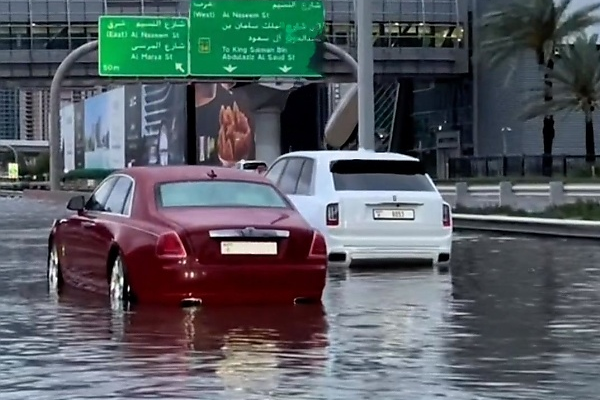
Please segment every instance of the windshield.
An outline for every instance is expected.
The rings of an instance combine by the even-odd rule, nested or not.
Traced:
[[[435,191],[435,187],[431,183],[424,171],[422,164],[417,161],[379,160],[339,160],[332,163],[330,169],[333,176],[334,186],[336,191]]]
[[[270,185],[261,183],[240,181],[226,181],[204,180],[202,181],[191,181],[164,183],[158,186],[158,206],[163,208],[182,207],[251,207],[274,208],[290,208],[289,203]]]

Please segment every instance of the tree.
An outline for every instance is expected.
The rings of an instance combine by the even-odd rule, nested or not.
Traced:
[[[529,119],[537,116],[550,114],[560,111],[581,111],[585,118],[585,136],[586,162],[594,163],[596,158],[595,150],[593,114],[600,104],[600,53],[598,49],[598,35],[587,36],[582,34],[570,45],[561,46],[554,70],[548,76],[553,82],[553,98],[546,102],[533,101],[525,108],[524,117]],[[539,99],[538,95],[533,99]]]
[[[481,55],[492,67],[497,66],[509,60],[515,65],[521,52],[526,51],[533,53],[540,68],[544,85],[543,98],[545,102],[551,102],[553,93],[552,81],[549,76],[554,66],[554,54],[556,47],[569,38],[581,33],[587,28],[600,22],[600,18],[595,13],[600,7],[600,3],[585,6],[568,13],[572,0],[537,0],[508,0],[496,10],[484,15],[481,22],[482,34]],[[550,176],[552,167],[552,151],[555,132],[553,114],[549,112],[544,115],[542,132],[543,140],[543,173]]]

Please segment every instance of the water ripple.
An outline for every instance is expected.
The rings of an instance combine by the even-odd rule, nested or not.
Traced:
[[[104,298],[70,290],[56,302],[46,294],[44,275],[47,232],[54,218],[64,215],[63,207],[20,199],[0,199],[0,245],[3,255],[0,265],[0,391],[2,400],[161,399],[325,399],[332,400],[399,399],[596,399],[600,384],[596,376],[600,358],[600,269],[596,262],[600,252],[593,243],[498,236],[456,235],[452,276],[428,270],[331,270],[323,307],[233,307],[193,310],[140,307],[130,314],[112,314]]]

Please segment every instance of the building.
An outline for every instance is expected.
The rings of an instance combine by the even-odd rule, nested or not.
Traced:
[[[479,63],[471,63],[471,57],[478,41],[477,23],[482,15],[503,0],[372,0],[373,34],[376,80],[377,130],[389,135],[389,148],[396,151],[411,152],[435,159],[435,164],[443,166],[449,157],[461,155],[541,154],[541,120],[523,121],[518,116],[528,92],[540,84],[539,73],[533,59],[524,54],[511,79],[507,81],[507,69],[489,69]],[[97,18],[104,14],[187,15],[190,1],[166,0],[5,0],[0,3],[0,49],[6,56],[0,60],[0,89],[16,87],[25,90],[49,87],[49,81],[58,64],[72,49],[98,37]],[[326,0],[326,35],[331,42],[347,48],[351,54],[355,54],[356,40],[353,0]],[[582,154],[584,149],[584,122],[581,114],[556,115],[555,154]],[[96,55],[88,55],[72,69],[64,86],[69,89],[111,84],[97,76]],[[21,111],[32,117],[19,117],[22,121],[43,120],[45,102],[34,95],[19,96],[27,99]],[[325,70],[336,83],[346,83],[352,80],[349,68],[328,56]],[[34,122],[21,137],[43,135],[45,122]],[[342,93],[344,88],[332,86],[328,91],[329,104],[335,103],[336,92]],[[579,6],[588,0],[577,0],[572,3]],[[9,113],[0,110],[0,116]]]
[[[18,90],[12,89],[0,89],[0,139],[7,139],[11,140],[19,138],[19,94]]]
[[[18,138],[21,140],[48,140],[49,124],[49,118],[48,118],[50,98],[49,89],[22,89],[17,91],[18,95],[19,118],[18,129],[19,133]],[[61,94],[61,104],[67,104],[84,100],[106,89],[99,87],[97,88],[78,90],[64,90]]]

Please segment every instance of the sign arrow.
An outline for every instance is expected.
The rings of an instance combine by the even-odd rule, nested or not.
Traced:
[[[186,73],[185,69],[183,67],[182,63],[175,63],[175,69],[180,72],[182,73]]]
[[[229,73],[231,73],[237,69],[237,67],[233,66],[230,64],[227,66],[222,67]]]
[[[288,73],[291,69],[292,71],[292,67],[289,67],[286,65],[283,66],[278,68],[284,73]]]

